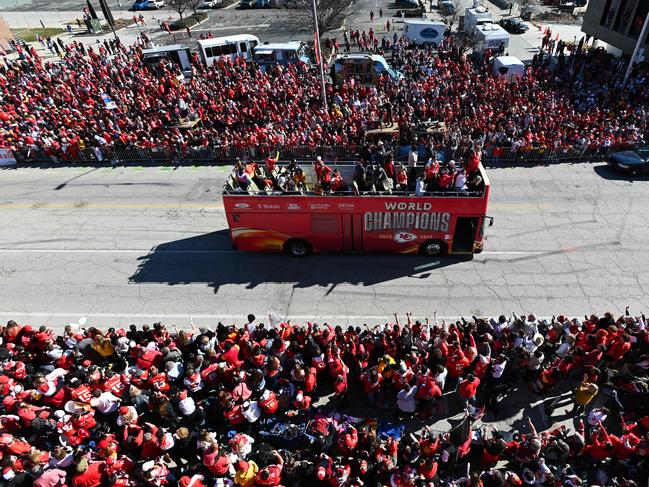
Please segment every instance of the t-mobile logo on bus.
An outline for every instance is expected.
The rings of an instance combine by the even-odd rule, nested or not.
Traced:
[[[408,212],[369,212],[364,214],[364,227],[365,231],[406,230],[418,230],[447,232],[449,228],[451,213],[422,212],[420,213]]]

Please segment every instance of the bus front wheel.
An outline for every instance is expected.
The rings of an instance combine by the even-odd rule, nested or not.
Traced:
[[[299,258],[304,257],[310,252],[310,248],[309,244],[305,241],[300,239],[294,239],[288,241],[285,245],[285,249],[288,254],[293,257]]]
[[[421,245],[421,254],[427,256],[431,257],[443,255],[446,253],[447,248],[445,243],[441,241],[435,240],[428,240]]]

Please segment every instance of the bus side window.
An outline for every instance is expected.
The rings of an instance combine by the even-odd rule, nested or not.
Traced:
[[[240,45],[240,49],[241,53],[243,53],[247,52],[247,44],[245,42],[241,42]]]

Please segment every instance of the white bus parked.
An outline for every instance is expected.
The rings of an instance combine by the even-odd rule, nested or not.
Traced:
[[[253,49],[259,44],[259,40],[256,36],[247,34],[241,34],[232,36],[198,40],[198,48],[204,63],[208,66],[212,66],[213,62],[222,56],[227,56],[233,59],[239,56],[249,59],[253,59]]]

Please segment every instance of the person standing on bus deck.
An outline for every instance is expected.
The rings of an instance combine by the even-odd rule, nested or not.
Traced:
[[[346,192],[348,189],[347,185],[343,179],[338,169],[335,169],[332,174],[330,185],[332,192]]]
[[[425,194],[425,182],[424,177],[420,175],[420,176],[417,177],[415,184],[415,195],[418,196],[424,196]]]
[[[330,187],[332,169],[326,165],[322,160],[321,156],[317,156],[315,166],[315,170],[318,183],[320,187],[323,191],[329,191]]]
[[[418,159],[418,154],[416,145],[412,143],[411,149],[408,156],[408,180],[409,184],[414,182],[416,175],[416,167]]]

